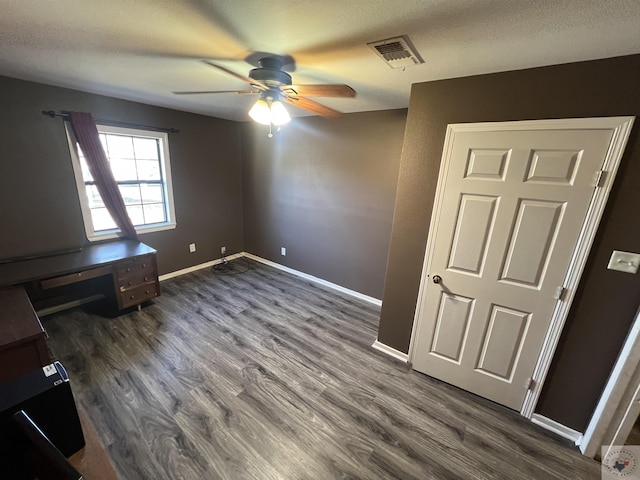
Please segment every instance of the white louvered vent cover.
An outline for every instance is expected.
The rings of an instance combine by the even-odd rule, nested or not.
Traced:
[[[393,68],[403,68],[424,63],[424,61],[415,49],[407,36],[400,36],[383,40],[367,43],[386,64]]]

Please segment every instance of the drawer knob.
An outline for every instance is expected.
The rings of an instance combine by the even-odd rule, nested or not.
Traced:
[[[134,299],[136,297],[134,295],[130,295],[130,299]]]
[[[129,281],[128,284],[130,286],[134,283],[131,281]]]
[[[148,290],[145,290],[145,294],[149,294],[150,290],[146,289]]]
[[[142,268],[146,268],[147,265],[144,263],[142,264]]]
[[[148,279],[148,278],[146,275],[144,278],[144,281],[147,281]]]
[[[130,272],[131,270],[132,269],[128,267],[126,270],[126,272]]]

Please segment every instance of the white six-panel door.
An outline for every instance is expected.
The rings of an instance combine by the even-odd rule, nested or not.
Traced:
[[[612,129],[575,129],[503,131],[457,132],[443,165],[439,186],[440,198],[436,206],[419,303],[412,358],[415,369],[517,410],[521,408],[557,302],[593,195],[597,178],[612,140]]]

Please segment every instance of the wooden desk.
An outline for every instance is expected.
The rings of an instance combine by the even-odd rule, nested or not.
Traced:
[[[49,256],[0,264],[0,287],[18,285],[31,284],[44,291],[100,277],[110,277],[109,290],[105,295],[114,295],[119,310],[137,305],[160,294],[155,250],[147,245],[133,240],[126,239],[89,245],[77,252]]]
[[[8,287],[0,290],[0,366],[0,383],[6,382],[44,366],[52,363],[46,344],[44,330],[37,316],[23,287]]]

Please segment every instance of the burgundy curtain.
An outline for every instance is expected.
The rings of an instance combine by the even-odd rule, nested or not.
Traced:
[[[124,237],[128,237],[135,240],[139,240],[137,233],[129,217],[121,194],[110,167],[102,146],[94,119],[90,113],[70,112],[70,122],[77,141],[84,155],[98,190],[107,209]]]

